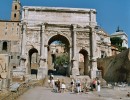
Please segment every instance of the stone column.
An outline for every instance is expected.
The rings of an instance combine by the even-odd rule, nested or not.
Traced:
[[[95,78],[96,77],[97,67],[97,63],[96,52],[97,54],[96,46],[97,48],[96,42],[97,44],[96,39],[96,32],[94,31],[94,27],[91,27],[90,29],[91,39],[91,43],[90,41],[91,45],[90,43],[91,47],[90,51],[91,53],[90,57],[91,67],[91,78]]]
[[[48,52],[48,45],[45,45],[44,50],[45,55],[43,56],[45,57],[44,62],[44,66],[45,72],[44,72],[46,76],[48,73],[48,68],[47,64]]]
[[[25,55],[25,51],[26,39],[26,27],[27,29],[26,23],[23,23],[22,28],[22,35],[23,33],[22,38],[22,55]]]
[[[23,69],[24,74],[25,72],[29,72],[27,71],[26,70],[25,66],[26,68],[25,63],[26,59],[25,52],[26,38],[26,32],[27,26],[25,22],[23,22],[22,25],[22,41],[21,39],[22,45],[21,50],[21,54],[20,67],[24,68]]]
[[[40,49],[41,53],[41,58],[44,58],[44,53],[45,55],[44,48],[44,43],[45,45],[44,40],[44,35],[45,25],[43,23],[41,26],[41,49],[40,47],[41,51]]]
[[[47,55],[46,57],[47,53],[47,52],[46,48],[48,47],[44,47],[45,43],[44,37],[45,39],[45,32],[44,34],[45,30],[45,24],[42,24],[41,27],[41,41],[40,41],[41,43],[40,47],[41,45],[40,51],[41,55],[40,60],[40,66],[38,70],[38,74],[37,77],[38,79],[42,79],[46,76],[48,71],[47,68],[47,63],[46,65],[47,61]]]
[[[72,57],[72,46],[69,46],[69,61],[70,63],[67,70],[67,74],[70,75],[72,74],[72,65],[71,61]]]
[[[78,60],[77,47],[77,40],[76,42],[77,37],[76,32],[76,28],[77,26],[76,25],[72,25],[73,29],[72,32],[73,38],[73,42],[72,40],[73,44],[72,42],[73,46],[73,52],[72,50],[73,54],[72,58],[73,56],[72,60],[73,66],[72,71],[72,75],[75,75],[73,76],[78,75],[79,75],[79,71]]]

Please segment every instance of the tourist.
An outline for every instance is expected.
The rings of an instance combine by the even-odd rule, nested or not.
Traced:
[[[61,92],[63,92],[64,94],[66,87],[64,80],[62,80],[61,87]]]
[[[49,78],[51,82],[52,78],[54,78],[54,76],[51,72],[50,74],[50,78]]]
[[[51,87],[51,82],[49,78],[48,81],[48,86]]]
[[[97,83],[96,78],[94,78],[92,83],[92,87],[93,91],[96,91],[96,85]]]
[[[58,81],[59,80],[55,81],[55,92],[58,92]]]
[[[74,79],[72,79],[70,85],[71,83],[71,92],[74,92]]]
[[[79,78],[76,82],[77,93],[81,92],[81,84]]]
[[[53,78],[52,78],[51,83],[53,90],[57,89],[55,87],[55,82]]]
[[[97,80],[97,91],[100,92],[100,81],[98,77]]]
[[[84,87],[85,91],[83,92],[88,92],[89,91],[89,87],[90,87],[88,84],[88,82],[86,78],[85,80]]]
[[[57,82],[56,80],[55,84],[57,88],[57,92],[61,92],[60,89],[60,81],[57,77]]]

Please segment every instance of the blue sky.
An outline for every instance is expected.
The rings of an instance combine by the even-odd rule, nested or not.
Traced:
[[[128,36],[130,40],[130,0],[20,0],[23,7],[24,6],[41,6],[58,7],[64,7],[81,8],[93,8],[97,10],[97,21],[98,25],[99,25],[109,34],[111,34],[116,31],[117,27],[120,26],[120,29],[124,30]],[[1,0],[0,7],[0,19],[10,19],[11,9],[12,4],[12,0]],[[130,41],[129,42],[129,48],[130,46]]]

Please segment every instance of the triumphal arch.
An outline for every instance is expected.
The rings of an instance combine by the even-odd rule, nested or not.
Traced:
[[[84,55],[84,75],[89,75],[92,77],[96,77],[97,66],[96,57],[96,36],[95,27],[97,26],[96,17],[96,10],[94,9],[84,9],[70,8],[50,7],[40,7],[24,6],[22,12],[22,23],[21,21],[22,27],[22,38],[21,42],[22,46],[21,57],[21,61],[20,66],[26,70],[26,73],[32,73],[31,71],[31,67],[37,66],[37,78],[41,78],[47,75],[49,67],[51,67],[47,64],[49,63],[49,59],[48,52],[49,54],[49,49],[48,49],[51,43],[56,40],[60,40],[60,41],[64,42],[67,47],[67,51],[69,55],[69,68],[68,72],[73,75],[80,75],[79,70],[79,56],[78,54],[80,53]],[[31,63],[32,57],[35,52],[35,54],[36,58],[35,63]]]

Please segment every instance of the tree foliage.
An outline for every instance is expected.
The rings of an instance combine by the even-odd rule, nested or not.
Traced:
[[[122,47],[122,44],[123,40],[119,37],[112,37],[111,39],[110,37],[111,43],[111,44],[117,47],[120,52],[126,50],[127,48],[126,47]]]
[[[119,37],[112,37],[111,39],[110,37],[111,43],[111,44],[119,47],[119,46],[123,46],[122,45],[123,40]]]
[[[56,57],[55,63],[55,67],[54,67],[56,70],[56,74],[63,75],[67,75],[67,70],[69,62],[69,58],[68,54],[65,53],[61,55]]]
[[[65,65],[69,63],[69,58],[68,54],[65,53],[61,55],[56,57],[55,64],[59,66],[61,66]]]

